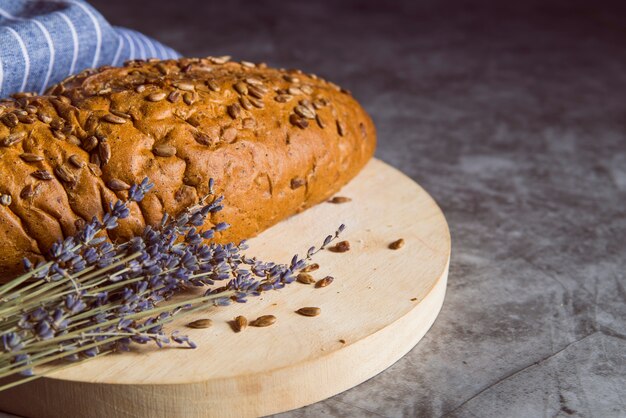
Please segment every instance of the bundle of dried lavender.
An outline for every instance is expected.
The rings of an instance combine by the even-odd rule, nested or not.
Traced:
[[[41,376],[33,372],[33,368],[62,360],[79,361],[129,349],[130,344],[154,342],[160,347],[172,341],[195,349],[195,344],[186,337],[175,332],[166,337],[162,327],[175,316],[206,308],[208,304],[223,306],[235,302],[246,302],[246,298],[268,290],[279,289],[292,282],[314,254],[330,244],[345,229],[342,224],[333,236],[328,236],[320,248],[311,247],[303,259],[295,255],[289,264],[264,263],[241,253],[247,248],[245,242],[234,244],[204,243],[229,226],[222,222],[200,233],[208,215],[222,209],[223,196],[214,197],[213,182],[209,183],[210,194],[175,218],[165,216],[158,228],[146,227],[141,235],[121,244],[111,243],[104,238],[102,232],[116,228],[119,220],[129,216],[129,202],[139,202],[153,186],[147,178],[130,188],[127,201],[117,201],[101,221],[95,218],[76,235],[54,244],[45,262],[34,265],[25,259],[26,273],[0,287],[0,378],[18,374],[23,376],[1,387],[1,391]],[[179,302],[163,303],[180,290],[197,286],[208,287],[204,295]],[[215,282],[226,283],[215,288]],[[51,370],[68,366],[64,364]]]

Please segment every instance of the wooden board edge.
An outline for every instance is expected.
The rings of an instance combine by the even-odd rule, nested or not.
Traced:
[[[248,376],[243,383],[228,379],[183,384],[143,385],[96,384],[50,379],[40,379],[11,391],[11,397],[0,396],[0,410],[28,417],[144,417],[248,417],[263,416],[295,409],[320,401],[345,391],[377,375],[399,360],[419,342],[434,323],[444,302],[449,266],[449,258],[444,270],[426,297],[404,316],[368,337],[312,361],[290,367]],[[235,389],[240,392],[247,393],[245,397],[227,397]],[[124,402],[111,403],[109,399],[123,399]]]

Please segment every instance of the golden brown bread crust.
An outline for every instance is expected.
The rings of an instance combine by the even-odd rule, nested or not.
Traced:
[[[225,62],[223,57],[161,61],[132,61],[122,67],[88,70],[53,87],[47,96],[16,95],[14,99],[0,102],[0,275],[6,277],[21,270],[21,258],[44,255],[53,242],[76,231],[83,221],[102,216],[108,204],[126,196],[126,188],[148,176],[156,186],[112,235],[112,239],[123,239],[139,232],[144,224],[157,224],[165,213],[176,214],[208,192],[208,178],[216,179],[216,192],[225,194],[225,207],[211,222],[225,221],[233,225],[219,237],[221,241],[235,241],[250,237],[289,216],[326,199],[357,174],[374,153],[376,132],[370,118],[349,93],[313,75],[269,68],[262,64]]]

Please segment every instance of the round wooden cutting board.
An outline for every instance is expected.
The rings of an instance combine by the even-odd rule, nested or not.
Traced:
[[[51,375],[0,393],[0,409],[27,417],[226,417],[259,416],[286,411],[319,401],[355,386],[389,367],[414,347],[432,325],[443,303],[450,255],[450,236],[445,218],[433,199],[418,185],[400,172],[378,160],[372,160],[360,174],[338,194],[353,200],[342,204],[323,203],[277,225],[251,241],[248,253],[268,261],[289,262],[294,252],[303,253],[312,245],[317,245],[343,222],[347,227],[342,237],[351,243],[351,250],[342,254],[324,250],[314,257],[321,268],[312,274],[318,279],[330,274],[336,278],[330,286],[321,288],[295,283],[282,290],[270,292],[248,302],[223,308],[211,308],[178,321],[169,327],[186,333],[198,345],[197,349],[141,347],[134,352],[108,356],[68,368]],[[233,332],[228,322],[239,314],[251,319],[268,314],[277,316],[276,324],[266,328],[248,328],[240,333]],[[183,324],[204,317],[212,318],[213,326],[206,329],[189,329]],[[321,307],[321,315],[312,318],[299,315],[293,311],[306,306]],[[390,250],[387,245],[400,237],[406,244],[399,250]]]

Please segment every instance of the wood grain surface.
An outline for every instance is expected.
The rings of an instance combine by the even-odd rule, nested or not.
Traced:
[[[313,274],[317,279],[331,274],[335,279],[329,287],[321,288],[295,283],[285,289],[268,293],[243,305],[209,309],[178,321],[168,327],[182,330],[198,345],[197,349],[141,347],[130,353],[109,356],[69,368],[22,386],[0,393],[0,409],[23,416],[38,417],[223,417],[259,416],[289,410],[318,401],[353,387],[384,370],[404,355],[422,338],[436,318],[444,299],[450,254],[450,237],[446,220],[437,205],[422,188],[400,172],[380,161],[374,160],[337,195],[351,197],[351,202],[339,204],[324,203],[282,222],[251,241],[248,254],[278,262],[288,262],[294,252],[304,253],[310,245],[317,244],[341,223],[348,225],[342,237],[350,242],[351,250],[344,253],[321,251],[314,260],[322,266]],[[240,333],[234,333],[228,322],[239,314],[251,319],[268,314],[277,316],[276,324],[266,328],[248,328]],[[184,324],[198,318],[212,318],[213,326],[206,329],[189,329]],[[322,313],[315,318],[296,315],[295,310],[307,306],[319,307]],[[388,249],[388,245],[401,237],[406,244],[399,250]]]

